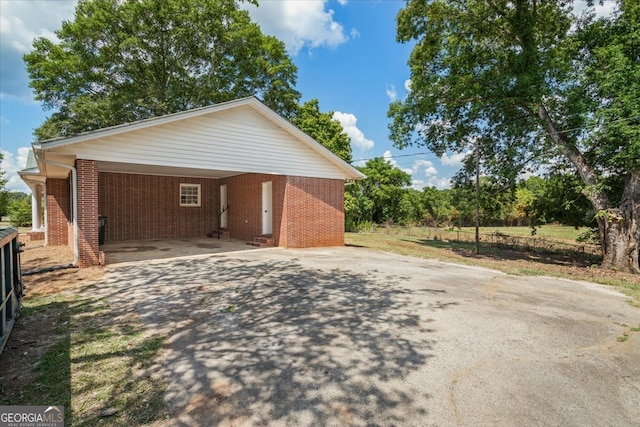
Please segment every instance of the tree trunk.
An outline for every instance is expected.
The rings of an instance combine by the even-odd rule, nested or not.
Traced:
[[[591,203],[596,213],[600,234],[603,258],[602,266],[620,271],[640,274],[639,257],[640,233],[640,172],[634,171],[629,173],[623,194],[618,208],[613,208],[608,198],[602,189],[598,188],[599,176],[576,147],[570,142],[565,133],[559,130],[543,105],[539,105],[533,110],[545,126],[547,132],[561,151],[574,166],[581,177],[586,186],[584,193]]]
[[[613,268],[620,271],[640,274],[639,254],[640,232],[640,173],[633,172],[628,176],[622,199],[618,208],[600,211],[598,218],[602,244],[603,258],[602,267]]]

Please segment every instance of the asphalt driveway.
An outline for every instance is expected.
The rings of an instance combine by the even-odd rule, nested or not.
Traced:
[[[603,286],[557,279],[510,276],[493,271],[352,248],[289,250],[276,248],[124,264],[109,267],[99,292],[110,293],[110,304],[137,310],[147,327],[166,334],[171,345],[158,366],[171,381],[164,397],[173,415],[167,426],[259,425],[510,426],[556,425],[561,426],[609,425],[640,425],[640,333],[628,331],[640,323],[640,310],[627,305],[625,297]],[[626,332],[630,337],[625,343],[616,340]]]

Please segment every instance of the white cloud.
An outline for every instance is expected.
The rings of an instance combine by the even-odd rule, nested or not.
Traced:
[[[362,131],[357,126],[357,119],[355,115],[348,113],[343,113],[337,110],[333,115],[333,119],[339,121],[344,129],[345,133],[351,138],[351,144],[360,150],[365,151],[371,149],[375,144],[373,140],[367,139]]]
[[[465,158],[467,156],[472,152],[467,151],[462,153],[455,153],[451,155],[443,154],[440,159],[443,165],[450,166],[458,166],[462,165]]]
[[[259,8],[249,4],[240,5],[248,10],[253,20],[259,23],[264,33],[272,35],[283,41],[291,54],[296,55],[303,47],[314,48],[322,46],[335,47],[348,41],[349,37],[345,33],[343,26],[334,20],[334,10],[324,8],[328,0],[315,1],[287,0],[273,1],[260,2]],[[357,30],[351,30],[351,37],[358,34]]]
[[[442,178],[432,177],[426,180],[414,179],[413,178],[411,187],[417,190],[422,190],[426,187],[433,187],[437,188],[441,190],[451,188],[451,183],[449,178]]]
[[[397,99],[397,92],[394,85],[392,84],[386,86],[386,93],[392,103],[394,101]]]
[[[412,182],[411,188],[421,191],[427,184],[425,181],[421,180],[413,179]]]
[[[386,150],[383,155],[384,160],[393,166],[400,169],[411,176],[414,173],[412,168],[402,168],[393,157],[390,150]]]
[[[412,83],[411,79],[406,79],[404,83],[404,87],[407,92],[409,92],[411,91],[411,87]]]
[[[17,156],[8,151],[2,150],[3,158],[0,165],[0,169],[5,172],[5,178],[7,182],[5,186],[7,190],[14,191],[20,191],[30,193],[30,189],[18,175],[16,172],[25,168],[28,155],[31,148],[29,147],[20,147],[17,152]]]
[[[431,161],[427,160],[415,160],[412,166],[412,170],[414,174],[419,173],[420,169],[424,168],[424,172],[426,176],[437,175],[438,172],[434,165]]]
[[[32,100],[32,94],[28,86],[28,78],[22,56],[30,50],[34,38],[42,36],[57,41],[54,31],[60,28],[63,20],[72,18],[75,9],[76,1],[0,1],[0,58],[0,96],[11,96],[26,100]]]
[[[349,2],[346,0],[338,0],[338,3],[343,6],[347,4]]]
[[[451,187],[451,183],[450,178],[444,178],[438,177],[438,172],[432,161],[421,159],[414,160],[410,168],[402,167],[393,156],[390,150],[386,150],[383,155],[384,160],[393,166],[412,176],[411,187],[418,190],[421,190],[425,187],[435,187],[439,189],[446,189]]]
[[[442,178],[432,177],[427,180],[428,187],[429,186],[435,187],[437,188],[443,190],[441,189],[446,189],[451,188],[451,180],[448,178]]]

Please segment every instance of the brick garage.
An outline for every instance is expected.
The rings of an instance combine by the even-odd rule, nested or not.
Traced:
[[[86,133],[76,136],[33,144],[34,164],[20,172],[21,177],[33,188],[45,183],[46,243],[52,245],[68,245],[75,249],[79,266],[97,265],[101,260],[99,249],[99,214],[107,217],[105,244],[110,242],[199,237],[217,229],[221,211],[225,208],[222,201],[224,188],[228,207],[224,216],[229,237],[250,240],[268,231],[277,247],[335,246],[344,244],[344,186],[346,181],[360,179],[364,176],[255,98],[251,97],[212,106]]]

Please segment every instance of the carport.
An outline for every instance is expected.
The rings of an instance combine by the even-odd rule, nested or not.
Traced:
[[[69,245],[74,251],[74,263],[80,267],[104,264],[99,240],[99,217],[105,218],[104,243],[167,239],[199,238],[222,229],[229,237],[246,241],[264,239],[275,247],[308,247],[339,246],[344,245],[344,186],[346,181],[361,179],[363,175],[254,97],[250,97],[215,105],[33,144],[35,166],[21,172],[21,176],[32,188],[45,189],[46,245]],[[41,215],[38,209],[34,209],[34,216]]]

